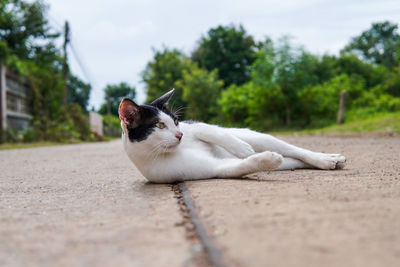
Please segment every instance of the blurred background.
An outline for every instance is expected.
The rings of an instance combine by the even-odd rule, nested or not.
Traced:
[[[76,1],[49,0],[45,1],[1,0],[0,5],[0,131],[0,142],[6,144],[48,142],[64,143],[105,140],[121,135],[117,109],[121,98],[128,97],[141,104],[158,97],[172,88],[177,89],[171,106],[179,115],[181,120],[192,119],[233,127],[249,127],[257,130],[284,133],[358,133],[371,132],[388,135],[397,135],[400,131],[400,6],[397,1],[275,1],[141,1]]]

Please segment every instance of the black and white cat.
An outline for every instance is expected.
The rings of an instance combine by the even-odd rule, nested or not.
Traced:
[[[289,144],[272,136],[247,129],[233,128],[226,128],[199,122],[179,122],[177,117],[167,109],[167,103],[174,93],[174,89],[147,105],[138,105],[129,99],[123,99],[120,104],[119,115],[123,131],[122,138],[125,151],[137,168],[149,181],[159,183],[169,183],[178,181],[204,179],[214,177],[219,178],[238,177],[257,172],[271,170],[286,170],[304,168],[315,168],[329,170],[344,168],[346,158],[339,154],[329,154],[314,152]]]

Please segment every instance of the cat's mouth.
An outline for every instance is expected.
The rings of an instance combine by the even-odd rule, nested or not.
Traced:
[[[167,145],[166,148],[168,150],[173,150],[181,143],[177,142],[179,143],[171,144]]]

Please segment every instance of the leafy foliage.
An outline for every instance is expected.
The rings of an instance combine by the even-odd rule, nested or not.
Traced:
[[[241,86],[242,88],[235,86],[229,87],[226,92],[221,93],[221,100],[219,103],[224,114],[235,114],[234,109],[238,108],[238,101],[242,102],[240,105],[247,108],[247,112],[240,111],[241,116],[246,116],[246,119],[240,118],[248,126],[257,125],[256,121],[263,118],[263,122],[257,123],[264,126],[274,123],[291,125],[292,117],[299,121],[298,111],[303,109],[303,105],[298,101],[298,96],[303,87],[309,85],[316,84],[321,80],[318,76],[319,67],[319,59],[300,48],[294,47],[290,44],[288,37],[283,37],[275,48],[269,39],[264,47],[257,52],[257,58],[251,67],[251,81]],[[266,118],[261,114],[274,114]],[[232,104],[234,106],[227,108],[226,106]],[[241,95],[235,98],[234,94]],[[235,120],[240,119],[237,116]]]
[[[55,54],[51,52],[54,48],[53,39],[59,36],[59,34],[52,31],[46,18],[46,14],[47,6],[40,1],[29,2],[18,0],[12,0],[8,1],[1,1],[0,6],[0,40],[6,43],[8,47],[16,57],[27,59],[40,60],[44,56],[50,56]]]
[[[105,103],[100,107],[99,112],[99,113],[104,115],[106,114],[110,115],[111,114],[115,116],[118,116],[118,111],[119,105],[122,99],[126,97],[126,98],[133,99],[135,98],[136,94],[135,88],[131,86],[125,82],[121,82],[120,84],[114,85],[107,85],[104,91],[105,91]]]
[[[183,75],[183,71],[189,69],[188,63],[190,62],[184,59],[186,58],[182,52],[176,49],[170,50],[165,48],[161,51],[155,51],[154,59],[147,64],[146,68],[142,74],[143,81],[145,82],[147,91],[147,100],[148,102],[157,98],[164,94],[168,90],[175,88],[174,99],[174,105],[178,107],[186,106],[187,105],[183,98],[183,89],[176,84],[177,81],[182,79]]]
[[[318,127],[333,123],[336,119],[341,92],[345,90],[348,92],[349,106],[353,106],[353,100],[360,96],[364,88],[364,84],[363,79],[351,78],[345,74],[343,74],[333,78],[325,83],[314,86],[307,87],[299,93],[299,100],[306,108],[302,114],[302,118],[305,123],[313,127]]]
[[[84,82],[77,77],[73,75],[69,75],[68,82],[67,80],[68,96],[68,102],[71,103],[76,103],[81,106],[82,110],[86,112],[87,112],[87,110],[90,94],[91,89],[91,85]]]
[[[247,34],[243,26],[236,27],[234,26],[219,26],[209,30],[207,36],[202,38],[197,49],[193,52],[192,57],[193,61],[198,62],[200,67],[203,67],[210,71],[217,69],[219,77],[227,87],[232,84],[240,85],[248,81],[250,77],[248,69],[255,59],[255,55],[256,45],[252,37]]]
[[[103,123],[104,135],[107,137],[120,137],[121,135],[121,124],[120,120],[117,116],[113,115],[104,115],[103,118]]]
[[[6,140],[13,141],[17,140],[28,141],[48,140],[65,142],[81,140],[92,140],[93,136],[90,131],[88,121],[84,115],[90,91],[90,85],[84,83],[74,76],[70,76],[69,80],[65,81],[62,74],[62,57],[60,49],[53,43],[59,34],[50,27],[47,18],[47,6],[41,1],[8,0],[0,2],[0,59],[7,67],[26,79],[32,89],[32,110],[33,114],[32,127],[15,134],[24,137],[14,139],[7,135],[3,136]],[[66,84],[70,92],[68,105],[62,106],[64,91]]]
[[[216,70],[209,72],[207,70],[199,68],[196,63],[187,63],[191,67],[187,70],[183,70],[183,75],[182,79],[176,82],[177,88],[183,88],[183,98],[186,102],[188,107],[185,112],[186,116],[196,120],[204,121],[208,121],[217,116],[216,101],[219,95],[223,85],[222,81],[218,79]]]
[[[390,68],[397,66],[400,60],[400,35],[397,33],[398,25],[392,23],[388,21],[378,23],[373,23],[370,29],[363,31],[361,35],[356,37],[345,47],[345,51],[349,51],[357,53],[361,55],[363,59]]]
[[[177,88],[178,103],[184,107],[187,118],[191,118],[233,126],[250,127],[261,130],[285,128],[321,127],[335,122],[341,92],[345,90],[348,95],[347,114],[354,114],[359,111],[363,114],[374,114],[378,112],[395,112],[400,110],[400,89],[399,38],[396,25],[389,22],[371,24],[371,28],[352,40],[338,56],[325,55],[317,56],[292,43],[289,37],[285,36],[274,42],[268,38],[263,42],[255,44],[253,38],[246,33],[243,27],[221,26],[210,29],[207,36],[202,38],[197,48],[193,53],[191,62],[181,51],[166,49],[155,53],[154,60],[149,63],[143,75],[148,91],[148,99],[154,99],[172,87]]]
[[[210,72],[204,68],[200,68],[197,63],[184,56],[182,52],[176,49],[172,50],[165,48],[161,51],[156,51],[153,60],[149,62],[143,74],[143,80],[145,81],[147,89],[147,101],[149,102],[164,94],[168,90],[175,88],[174,97],[171,104],[177,111],[182,120],[187,116],[193,119],[204,120],[210,120],[217,115],[216,106],[216,101],[224,83],[218,79],[217,70]]]

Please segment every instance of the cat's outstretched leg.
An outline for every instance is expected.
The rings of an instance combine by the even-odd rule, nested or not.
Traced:
[[[284,156],[282,164],[275,170],[287,170],[300,169],[313,168],[313,166],[312,166],[294,158],[285,157]]]
[[[238,177],[249,174],[262,171],[273,170],[279,167],[283,161],[283,157],[275,152],[271,152],[267,151],[267,152],[258,153],[250,156],[244,159],[228,159],[220,162],[223,163],[215,167],[216,176],[221,178]]]
[[[307,164],[311,167],[322,169],[341,169],[345,167],[346,158],[339,154],[330,154],[315,152],[305,149],[289,144],[270,135],[266,134],[259,133],[248,129],[227,129],[225,130],[234,135],[245,142],[251,145],[256,152],[267,151],[273,151],[278,153],[284,156],[302,161]]]

